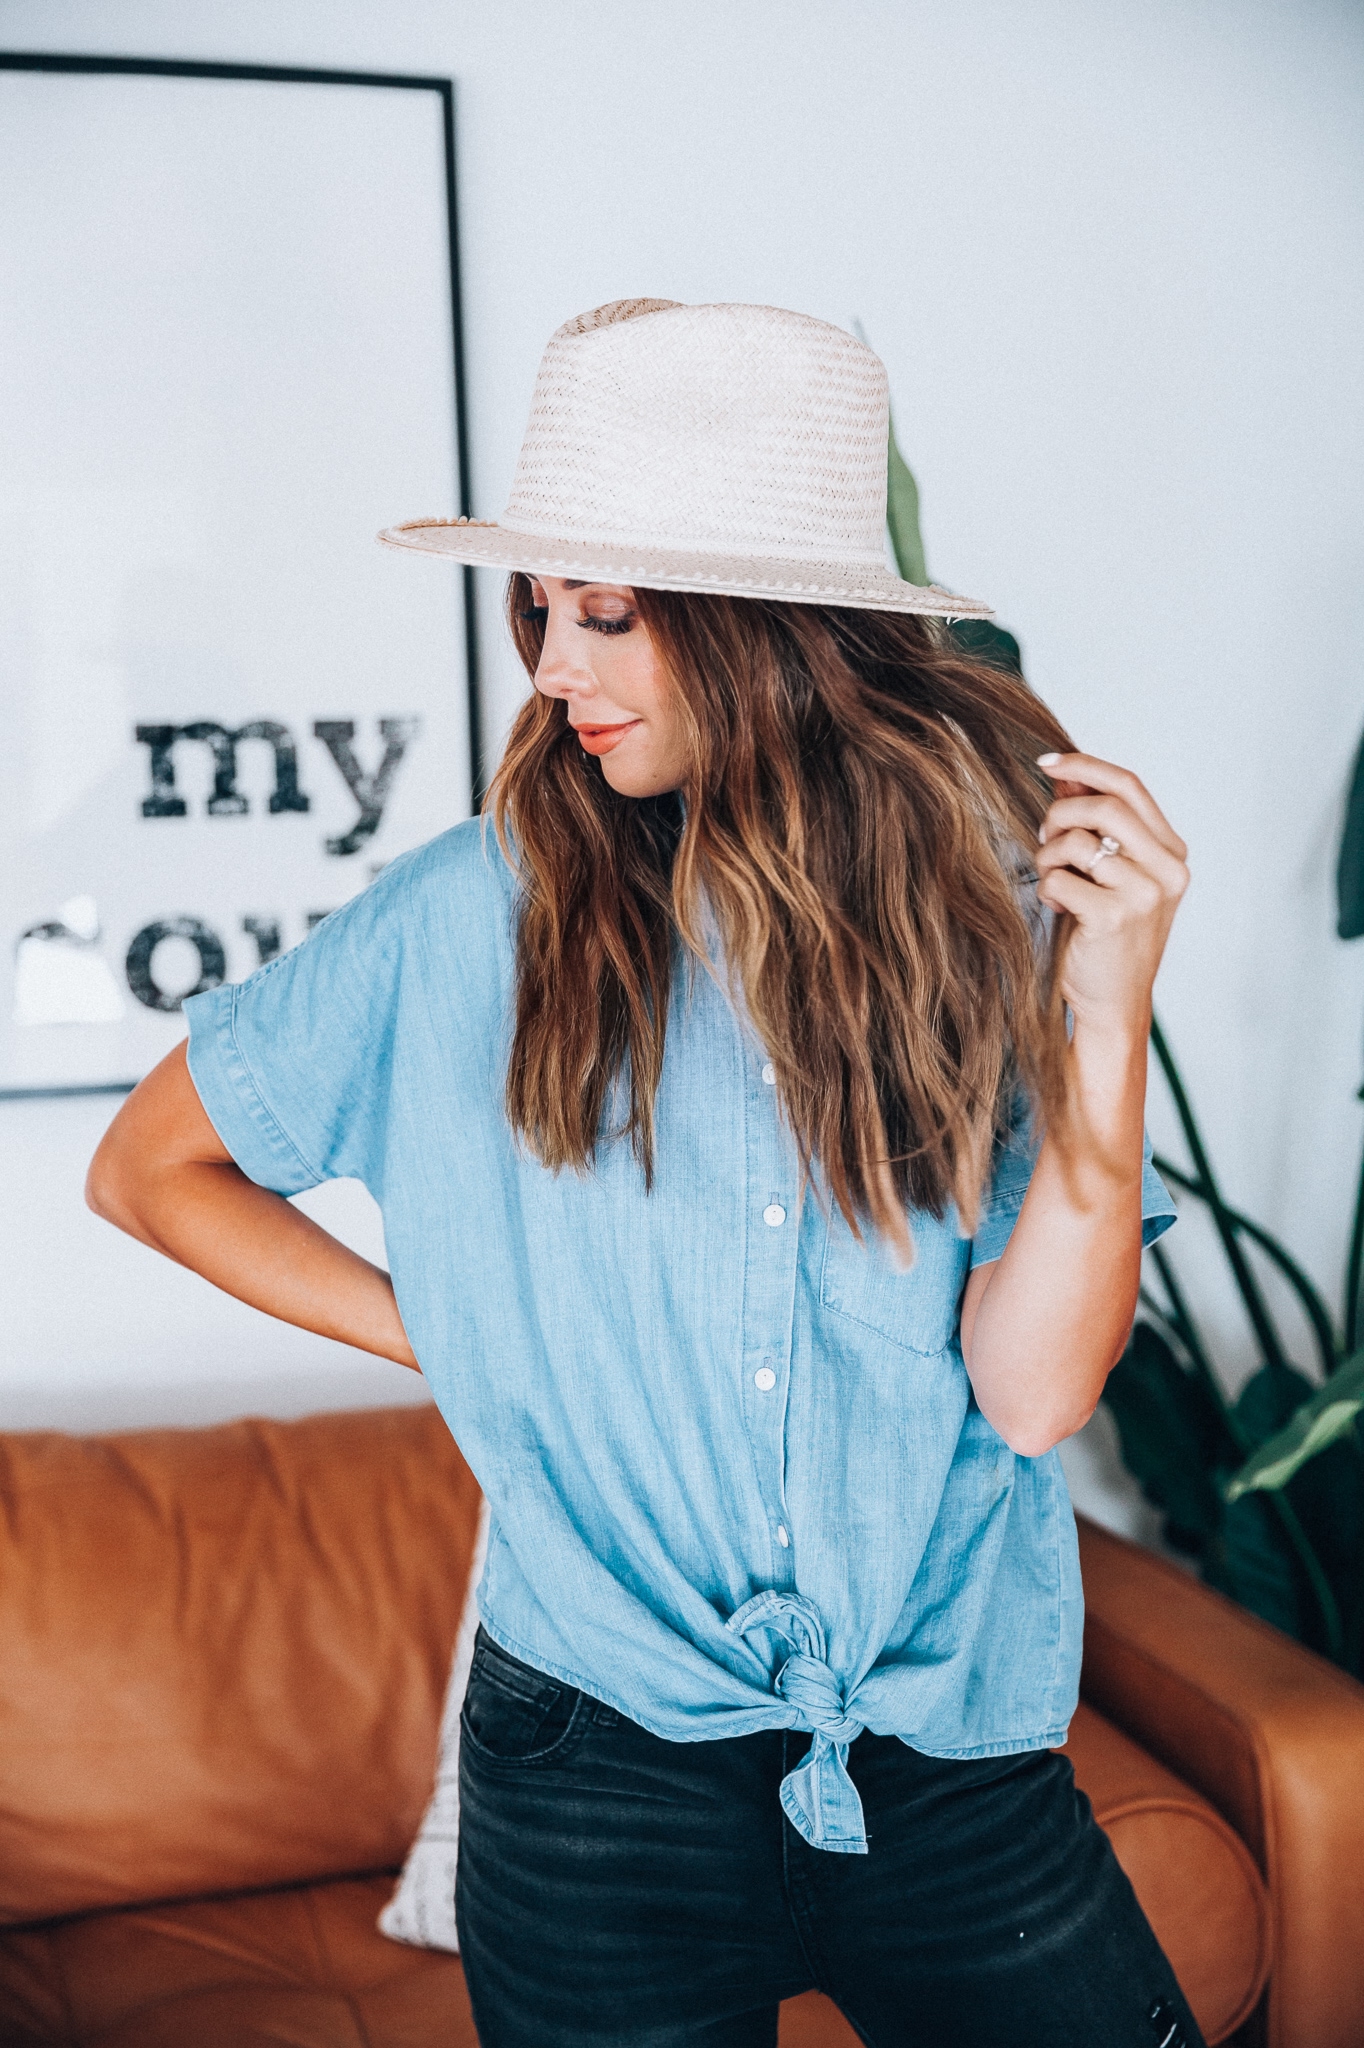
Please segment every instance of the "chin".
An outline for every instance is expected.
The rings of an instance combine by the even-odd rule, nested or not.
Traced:
[[[642,798],[658,795],[672,785],[667,778],[660,778],[637,763],[632,770],[623,763],[617,764],[608,756],[602,759],[603,776],[617,793],[630,798]]]

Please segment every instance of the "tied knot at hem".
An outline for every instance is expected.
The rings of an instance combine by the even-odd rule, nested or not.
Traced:
[[[767,1592],[753,1596],[730,1618],[726,1629],[744,1639],[763,1629],[769,1631],[792,1650],[771,1679],[773,1692],[800,1716],[796,1725],[808,1729],[814,1738],[805,1760],[783,1778],[780,1789],[781,1806],[794,1826],[812,1847],[843,1853],[866,1853],[867,1845],[861,1801],[846,1767],[848,1746],[863,1732],[864,1723],[846,1708],[841,1684],[828,1662],[825,1626],[812,1602],[801,1595]]]
[[[864,1724],[855,1716],[845,1712],[839,1682],[827,1662],[798,1650],[781,1666],[774,1683],[774,1690],[800,1712],[812,1731],[837,1744],[848,1745],[862,1732]]]

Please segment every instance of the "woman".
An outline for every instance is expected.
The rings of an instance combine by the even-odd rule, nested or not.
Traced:
[[[883,551],[887,399],[879,361],[838,329],[773,309],[626,301],[571,323],[550,341],[505,521],[415,523],[384,539],[510,569],[510,626],[533,684],[491,792],[492,833],[473,821],[399,861],[292,954],[187,1006],[191,1038],[130,1097],[93,1162],[90,1200],[109,1219],[268,1312],[422,1370],[489,1497],[494,1525],[463,1731],[458,1925],[484,2047],[773,2043],[779,1999],[818,1984],[869,2042],[1192,2048],[1198,2029],[1057,1745],[1076,1701],[1081,1608],[1072,1519],[1053,1447],[1090,1415],[1134,1314],[1141,1246],[1173,1213],[1142,1154],[1150,988],[1185,879],[1184,848],[1136,777],[1079,752],[1019,680],[967,662],[938,622],[985,608],[890,576]],[[283,1197],[344,1174],[362,1178],[382,1205],[393,1279],[336,1243]]]

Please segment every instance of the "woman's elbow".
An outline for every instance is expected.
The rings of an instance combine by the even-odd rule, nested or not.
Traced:
[[[90,1161],[85,1180],[84,1197],[88,1209],[103,1220],[125,1227],[129,1209],[128,1178],[117,1147],[111,1144],[107,1133]]]
[[[166,1056],[130,1095],[108,1127],[90,1163],[85,1184],[85,1202],[96,1215],[145,1242],[160,1244],[152,1225],[175,1211],[183,1194],[181,1169],[199,1164],[224,1165],[231,1160],[204,1111],[188,1071],[183,1043]]]
[[[1090,1419],[1097,1405],[1097,1399],[1082,1406],[1061,1410],[1004,1418],[992,1424],[1009,1449],[1017,1456],[1032,1459],[1045,1455],[1082,1429]]]
[[[1046,1455],[1082,1428],[1089,1416],[1083,1416],[1077,1419],[1060,1422],[1044,1421],[1040,1423],[1032,1422],[1001,1433],[1009,1449],[1020,1458],[1035,1459]]]
[[[147,1200],[155,1175],[117,1123],[108,1131],[93,1155],[87,1172],[84,1191],[86,1205],[96,1216],[129,1234],[147,1241],[146,1210]]]

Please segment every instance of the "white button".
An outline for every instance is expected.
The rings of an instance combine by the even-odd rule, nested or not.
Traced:
[[[770,1086],[775,1086],[776,1077],[774,1064],[769,1061],[764,1064],[761,1070],[761,1077],[764,1083]]]
[[[778,1525],[777,1534],[779,1542],[783,1548],[789,1547],[790,1540],[786,1528],[782,1525]]]
[[[763,1220],[769,1227],[776,1228],[780,1227],[786,1221],[786,1209],[775,1201],[763,1210]]]
[[[772,1391],[776,1384],[776,1373],[769,1367],[764,1366],[754,1372],[754,1384],[762,1392]]]

